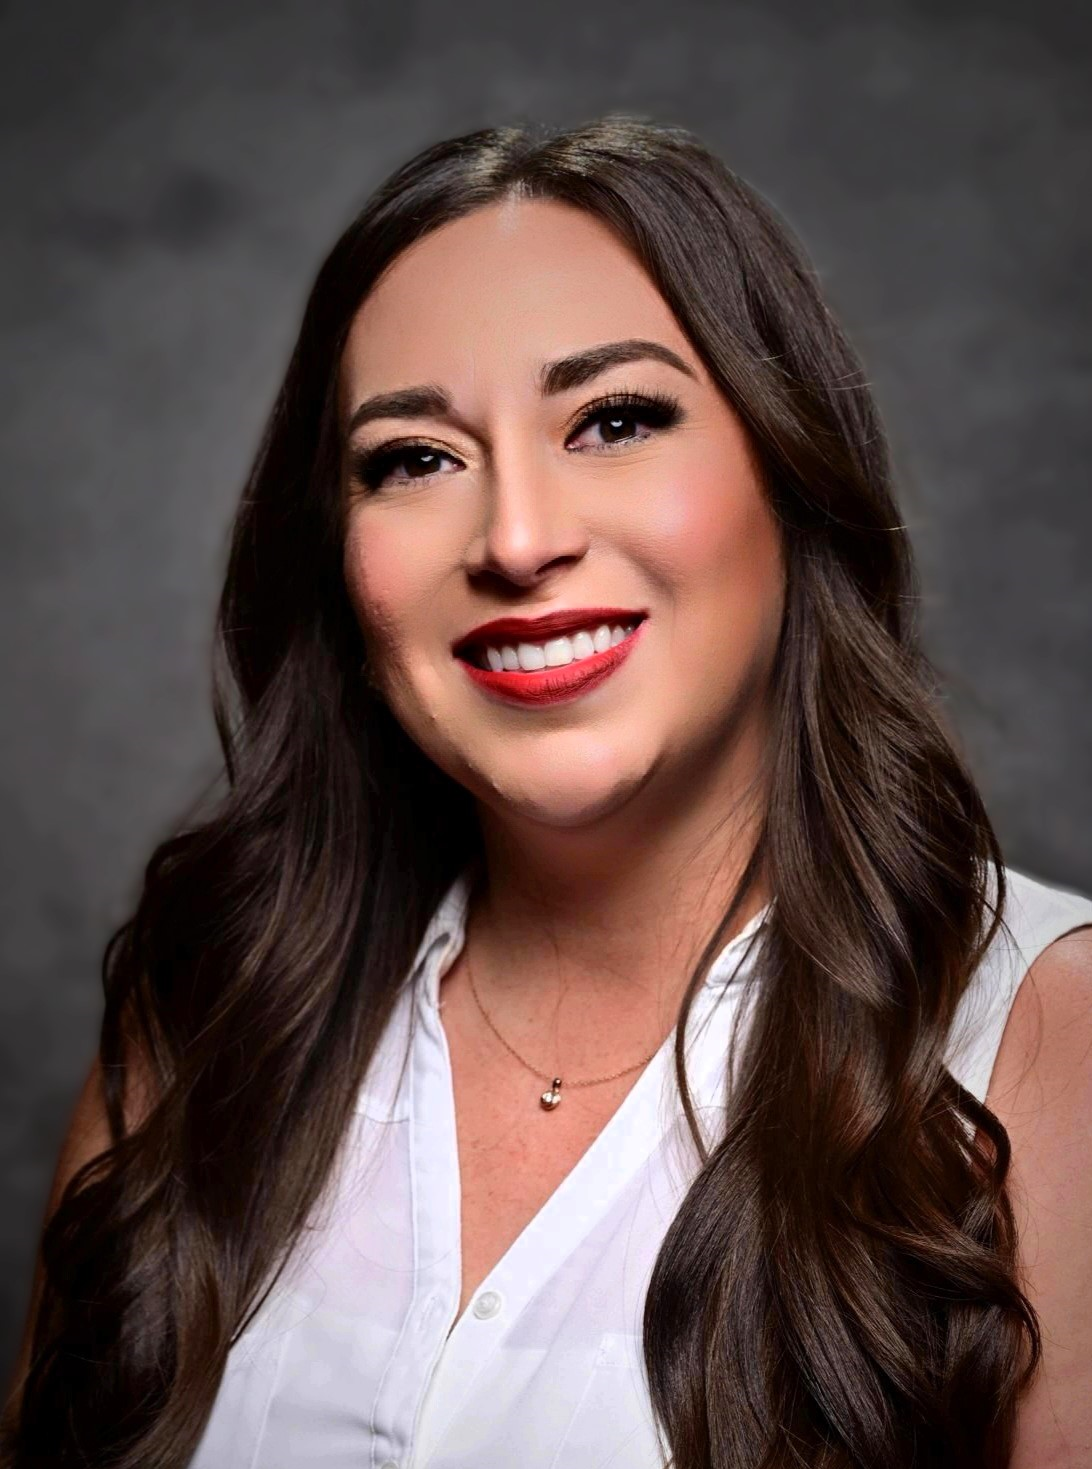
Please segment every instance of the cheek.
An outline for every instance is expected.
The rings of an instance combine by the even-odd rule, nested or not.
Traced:
[[[662,592],[672,614],[672,662],[681,675],[705,682],[710,678],[710,658],[720,667],[728,684],[735,685],[756,665],[769,663],[780,627],[783,609],[784,583],[780,533],[760,483],[749,470],[725,476],[722,462],[719,471],[694,464],[688,473],[672,475],[672,484],[647,500],[639,531],[643,559],[660,581]]]
[[[746,585],[750,593],[768,584],[775,591],[780,579],[780,539],[774,517],[761,487],[749,473],[731,476],[696,467],[689,473],[672,475],[672,484],[646,501],[646,511],[638,531],[647,553],[659,566],[665,582],[680,601],[704,588],[717,589],[722,597]]]
[[[343,571],[347,592],[367,644],[386,658],[393,656],[413,617],[415,608],[427,602],[427,592],[423,586],[420,565],[407,553],[402,539],[382,524],[364,526],[359,517],[347,530],[343,559]]]
[[[733,514],[724,486],[699,471],[676,479],[663,495],[652,502],[647,532],[652,544],[662,547],[678,574],[699,573],[723,555],[732,540],[732,522],[740,518],[738,510]]]

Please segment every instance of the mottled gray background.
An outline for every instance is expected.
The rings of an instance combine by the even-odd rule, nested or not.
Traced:
[[[217,762],[208,697],[208,652],[230,516],[320,257],[378,179],[425,143],[484,124],[532,119],[571,123],[620,108],[693,127],[775,203],[802,237],[866,361],[904,473],[906,509],[922,562],[929,647],[950,679],[952,706],[1012,862],[1037,875],[1092,892],[1089,660],[1090,285],[1092,8],[1059,0],[927,0],[565,3],[521,15],[499,3],[136,3],[27,3],[0,6],[3,465],[0,486],[3,651],[0,1083],[0,1365],[6,1371],[27,1295],[33,1245],[57,1147],[96,1039],[103,943],[130,910],[145,857]]]

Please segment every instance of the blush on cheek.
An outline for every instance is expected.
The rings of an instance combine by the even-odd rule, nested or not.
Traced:
[[[347,593],[372,658],[388,661],[402,620],[400,609],[405,606],[408,590],[397,556],[385,553],[371,536],[365,546],[361,537],[350,535],[346,541],[343,559],[343,573]]]
[[[657,522],[655,530],[667,544],[674,544],[680,566],[691,565],[696,571],[716,560],[727,569],[757,555],[767,558],[779,535],[764,483],[761,467],[745,430],[733,413],[726,410],[710,426],[710,432],[689,442],[671,474],[672,484],[663,494],[650,498],[650,510]]]
[[[748,561],[768,545],[771,533],[770,514],[760,487],[748,477],[734,480],[696,467],[691,475],[673,477],[673,483],[646,499],[639,533],[642,545],[675,576],[701,573],[715,564],[725,570]]]
[[[343,559],[345,582],[355,607],[371,621],[391,616],[412,594],[412,586],[404,554],[404,547],[393,538],[383,536],[382,527],[368,526],[365,533],[358,519],[346,536]]]
[[[372,523],[363,531],[356,527],[347,535],[343,557],[343,571],[346,589],[372,663],[382,671],[389,686],[409,686],[419,681],[421,658],[428,662],[428,650],[436,639],[438,577],[435,562],[419,548],[422,537],[407,536],[405,530]]]

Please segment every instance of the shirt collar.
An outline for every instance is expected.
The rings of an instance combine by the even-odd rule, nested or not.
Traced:
[[[473,861],[463,868],[444,893],[424,933],[411,968],[411,985],[422,981],[421,1000],[432,1009],[438,1008],[440,981],[461,950],[465,941],[467,912],[478,870],[477,862]],[[719,951],[704,982],[704,989],[714,989],[734,981],[750,968],[750,962],[759,946],[749,948],[751,938],[764,926],[773,906],[771,899]]]
[[[440,980],[461,949],[465,939],[467,913],[476,875],[476,864],[472,863],[463,868],[444,893],[424,933],[411,969],[411,984],[415,986],[423,974],[422,1000],[434,1010],[438,1007]]]

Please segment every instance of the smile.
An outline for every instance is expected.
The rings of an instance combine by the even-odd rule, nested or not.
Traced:
[[[520,642],[466,649],[458,660],[477,686],[509,702],[540,705],[571,699],[590,691],[616,671],[634,649],[647,619],[613,626],[602,624],[538,643]]]
[[[637,626],[637,619],[629,623],[612,626],[604,624],[540,642],[498,643],[468,650],[468,659],[480,668],[491,668],[494,672],[513,671],[535,672],[547,667],[561,667],[591,657],[621,643]]]

